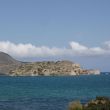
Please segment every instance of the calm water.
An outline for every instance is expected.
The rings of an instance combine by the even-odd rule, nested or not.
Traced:
[[[99,75],[97,76],[91,75],[89,76],[85,76],[61,77],[0,77],[0,110],[66,110],[68,102],[74,100],[81,100],[82,103],[84,103],[89,100],[96,97],[97,96],[109,96],[110,98],[110,75]]]

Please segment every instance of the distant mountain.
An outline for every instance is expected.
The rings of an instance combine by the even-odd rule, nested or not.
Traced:
[[[10,65],[15,64],[21,63],[20,62],[16,60],[9,55],[3,52],[0,52],[0,65],[9,65],[12,64]]]
[[[19,64],[20,66],[21,62],[16,60],[9,55],[3,52],[0,52],[0,75],[7,74],[8,74],[10,70],[16,68]]]

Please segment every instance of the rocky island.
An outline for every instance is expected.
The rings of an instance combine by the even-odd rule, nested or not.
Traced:
[[[80,64],[74,63],[70,61],[50,61],[34,62],[21,62],[16,60],[9,55],[5,53],[1,52],[0,53],[0,71],[1,75],[18,76],[51,76],[49,75],[53,76],[57,76],[70,75],[82,75],[89,74],[87,75],[92,74],[100,74],[100,71],[98,70],[92,69],[90,70],[81,68]]]

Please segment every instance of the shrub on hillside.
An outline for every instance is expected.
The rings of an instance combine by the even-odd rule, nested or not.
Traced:
[[[82,104],[78,101],[72,101],[74,102],[70,102],[68,108],[68,110],[82,110]]]

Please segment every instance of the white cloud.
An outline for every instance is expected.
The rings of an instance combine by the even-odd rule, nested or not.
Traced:
[[[63,49],[52,47],[54,48],[50,48],[45,46],[38,47],[31,44],[20,44],[22,43],[18,44],[15,44],[11,42],[7,41],[1,41],[0,44],[0,51],[5,52],[16,57],[40,57],[53,56],[62,55],[63,51]]]
[[[110,41],[105,42],[104,41],[103,46],[95,47],[88,47],[80,44],[76,42],[72,41],[70,44],[71,47],[73,52],[77,55],[82,56],[94,56],[101,55],[99,56],[106,55],[110,55]]]
[[[31,43],[27,44],[21,44],[23,43],[17,44],[7,41],[0,41],[0,51],[6,52],[7,53],[15,57],[19,57],[23,58],[28,57],[42,57],[57,56],[65,56],[63,55],[72,56],[94,56],[101,55],[99,56],[106,55],[110,55],[110,41],[104,42],[102,46],[96,47],[92,47],[90,48],[86,46],[80,44],[80,43],[72,41],[69,45],[70,45],[70,48],[62,48],[52,47],[52,48],[45,46],[38,46],[40,47],[30,44]]]
[[[88,49],[87,47],[82,45],[77,42],[72,41],[71,43],[70,41],[70,45],[73,50],[78,51],[84,51]]]

